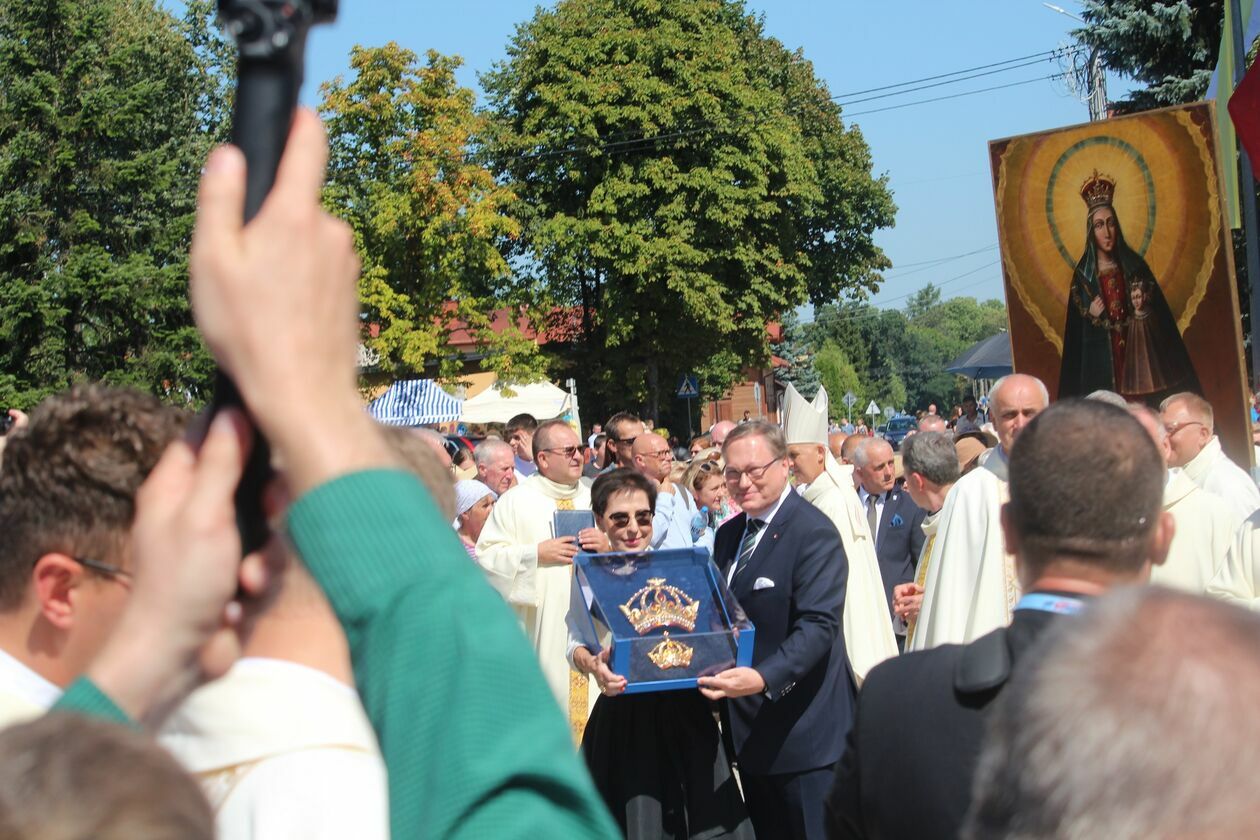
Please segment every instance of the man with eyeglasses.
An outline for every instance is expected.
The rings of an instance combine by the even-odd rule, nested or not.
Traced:
[[[733,498],[744,511],[718,529],[713,557],[737,600],[757,629],[751,667],[736,667],[698,681],[703,694],[713,700],[723,700],[723,719],[737,755],[747,805],[757,836],[781,838],[824,838],[824,804],[851,720],[854,703],[854,680],[848,664],[842,621],[849,564],[833,522],[794,492],[789,483],[789,457],[783,432],[774,424],[755,420],[731,430],[723,445],[724,477]]]
[[[165,448],[184,429],[184,414],[134,390],[82,384],[45,400],[32,412],[29,426],[10,435],[0,476],[0,727],[39,715],[55,702],[65,687],[82,674],[119,619],[130,590],[129,530],[133,519],[135,494]]]
[[[633,458],[632,447],[639,436],[646,433],[643,421],[635,413],[623,411],[613,415],[605,425],[607,432],[607,455],[606,464],[602,472],[608,472],[620,466],[633,468]]]
[[[695,544],[691,534],[691,521],[697,511],[688,505],[689,498],[676,487],[671,479],[674,462],[671,448],[665,438],[653,433],[647,433],[638,436],[631,448],[632,458],[631,467],[652,482],[657,490],[653,523],[652,548],[660,549],[690,548]]]
[[[539,471],[505,492],[496,503],[482,531],[476,548],[477,558],[492,583],[516,613],[539,658],[542,670],[560,706],[570,713],[570,724],[584,723],[590,698],[586,679],[571,681],[567,655],[568,634],[565,619],[570,603],[574,556],[583,548],[594,551],[607,550],[607,538],[594,527],[584,529],[577,537],[553,535],[554,514],[558,510],[591,510],[590,489],[581,479],[583,460],[579,437],[564,420],[542,422],[532,436],[532,454]]]
[[[1214,416],[1212,406],[1196,393],[1184,392],[1168,397],[1160,406],[1160,416],[1166,430],[1171,451],[1170,466],[1182,468],[1187,476],[1199,487],[1214,495],[1244,520],[1260,507],[1260,491],[1249,475],[1226,456],[1214,431]]]

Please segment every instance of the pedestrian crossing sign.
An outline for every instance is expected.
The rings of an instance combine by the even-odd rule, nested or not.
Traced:
[[[698,381],[696,377],[692,375],[685,375],[680,378],[677,390],[677,397],[681,399],[693,399],[699,397]]]

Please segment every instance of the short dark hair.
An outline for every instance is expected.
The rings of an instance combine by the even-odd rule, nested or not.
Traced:
[[[539,424],[536,418],[527,413],[521,413],[511,418],[505,426],[504,433],[506,438],[510,438],[517,431],[526,431],[534,434],[538,428]]]
[[[142,837],[154,840],[211,840],[215,836],[214,815],[199,786],[155,741],[126,727],[77,714],[54,712],[0,732],[0,836],[17,840],[72,840],[89,837],[99,840],[129,840]]]
[[[904,474],[916,473],[939,487],[955,483],[960,476],[960,467],[953,439],[948,434],[940,432],[920,432],[906,438],[901,446],[903,468]]]
[[[617,468],[597,477],[591,486],[591,504],[593,512],[598,516],[603,516],[612,496],[618,493],[629,491],[642,491],[647,495],[649,507],[654,513],[657,494],[656,486],[643,475],[629,468]]]
[[[556,418],[544,422],[536,427],[533,434],[531,451],[535,459],[540,451],[550,447],[551,430],[560,427],[573,431],[564,419]]]
[[[643,423],[642,419],[635,413],[627,411],[623,411],[615,414],[603,425],[609,435],[610,442],[616,443],[622,441],[620,427],[627,423]]]
[[[1138,571],[1147,559],[1148,540],[1162,510],[1166,469],[1160,454],[1144,428],[1124,409],[1094,400],[1073,399],[1057,402],[1036,416],[1022,432],[1009,457],[1010,492],[1009,517],[1021,541],[1021,558],[1034,574],[1056,557],[1066,557],[1126,575]]]
[[[969,402],[974,403],[978,402],[975,396],[971,394],[968,394],[963,397],[962,403],[965,404]]]
[[[597,449],[604,445],[608,438],[608,436],[603,433],[595,434],[593,448]]]
[[[12,434],[6,446],[0,477],[0,612],[19,606],[29,583],[32,568],[41,556],[53,551],[121,566],[135,509],[136,493],[168,445],[181,434],[187,422],[186,413],[138,390],[86,383],[45,399],[31,413],[29,426]]]

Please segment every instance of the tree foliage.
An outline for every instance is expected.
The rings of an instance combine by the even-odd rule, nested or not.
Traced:
[[[149,0],[0,0],[0,273],[0,404],[26,406],[80,378],[131,383],[178,401],[198,402],[208,394],[213,365],[192,323],[186,295],[187,256],[199,169],[210,146],[223,136],[222,113],[209,109],[225,83],[212,59],[217,37],[208,29],[209,2],[190,2],[182,24]]]
[[[1109,103],[1121,114],[1197,101],[1205,94],[1216,62],[1223,28],[1224,0],[1082,0],[1082,15],[1087,24],[1072,33],[1082,44],[1098,49],[1107,68],[1131,78],[1143,86],[1126,97]]]
[[[854,406],[855,413],[860,413],[865,403],[863,399],[864,391],[858,374],[843,349],[833,341],[826,341],[813,357],[813,364],[821,385],[827,389],[832,417],[842,416],[845,409],[842,399],[846,393],[853,392],[858,399]]]
[[[374,48],[355,46],[350,56],[353,79],[340,78],[324,85],[321,109],[330,137],[330,161],[325,200],[328,207],[351,224],[363,266],[359,292],[367,319],[379,329],[365,335],[365,343],[379,354],[383,370],[406,373],[434,365],[442,378],[457,378],[463,363],[450,344],[455,331],[468,331],[487,355],[483,366],[509,381],[534,378],[541,362],[535,342],[524,335],[514,317],[498,332],[492,326],[496,309],[512,306],[521,295],[510,284],[512,272],[498,245],[518,235],[519,225],[509,212],[516,196],[471,156],[487,120],[474,112],[474,92],[457,84],[454,74],[462,60],[430,51],[422,64],[415,54],[393,43]]]
[[[722,394],[749,364],[764,363],[768,354],[766,324],[812,297],[818,302],[870,283],[887,261],[870,239],[874,229],[891,225],[894,209],[885,182],[871,176],[869,152],[858,130],[842,126],[839,112],[807,62],[767,36],[738,0],[668,3],[661,0],[563,0],[518,27],[505,60],[482,78],[497,125],[491,150],[495,163],[526,205],[517,258],[560,304],[580,312],[580,370],[585,390],[606,404],[643,406],[655,416],[660,393],[680,371],[695,371],[706,395]]]
[[[1004,304],[996,300],[980,302],[966,296],[942,300],[939,290],[929,285],[908,299],[905,310],[881,309],[859,301],[825,305],[816,309],[814,322],[801,326],[803,350],[798,354],[807,358],[811,349],[818,353],[830,343],[842,351],[854,367],[859,383],[854,391],[865,404],[870,400],[899,409],[922,409],[931,403],[950,404],[959,402],[967,386],[965,380],[944,371],[946,365],[973,344],[1007,328]],[[813,365],[818,367],[818,357],[814,354]],[[832,396],[837,406],[839,395]]]

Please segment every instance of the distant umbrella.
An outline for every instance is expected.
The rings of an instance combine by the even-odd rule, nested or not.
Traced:
[[[1004,331],[977,343],[966,350],[945,368],[947,372],[954,373],[973,379],[994,379],[1013,373],[1012,357],[1009,333]]]

